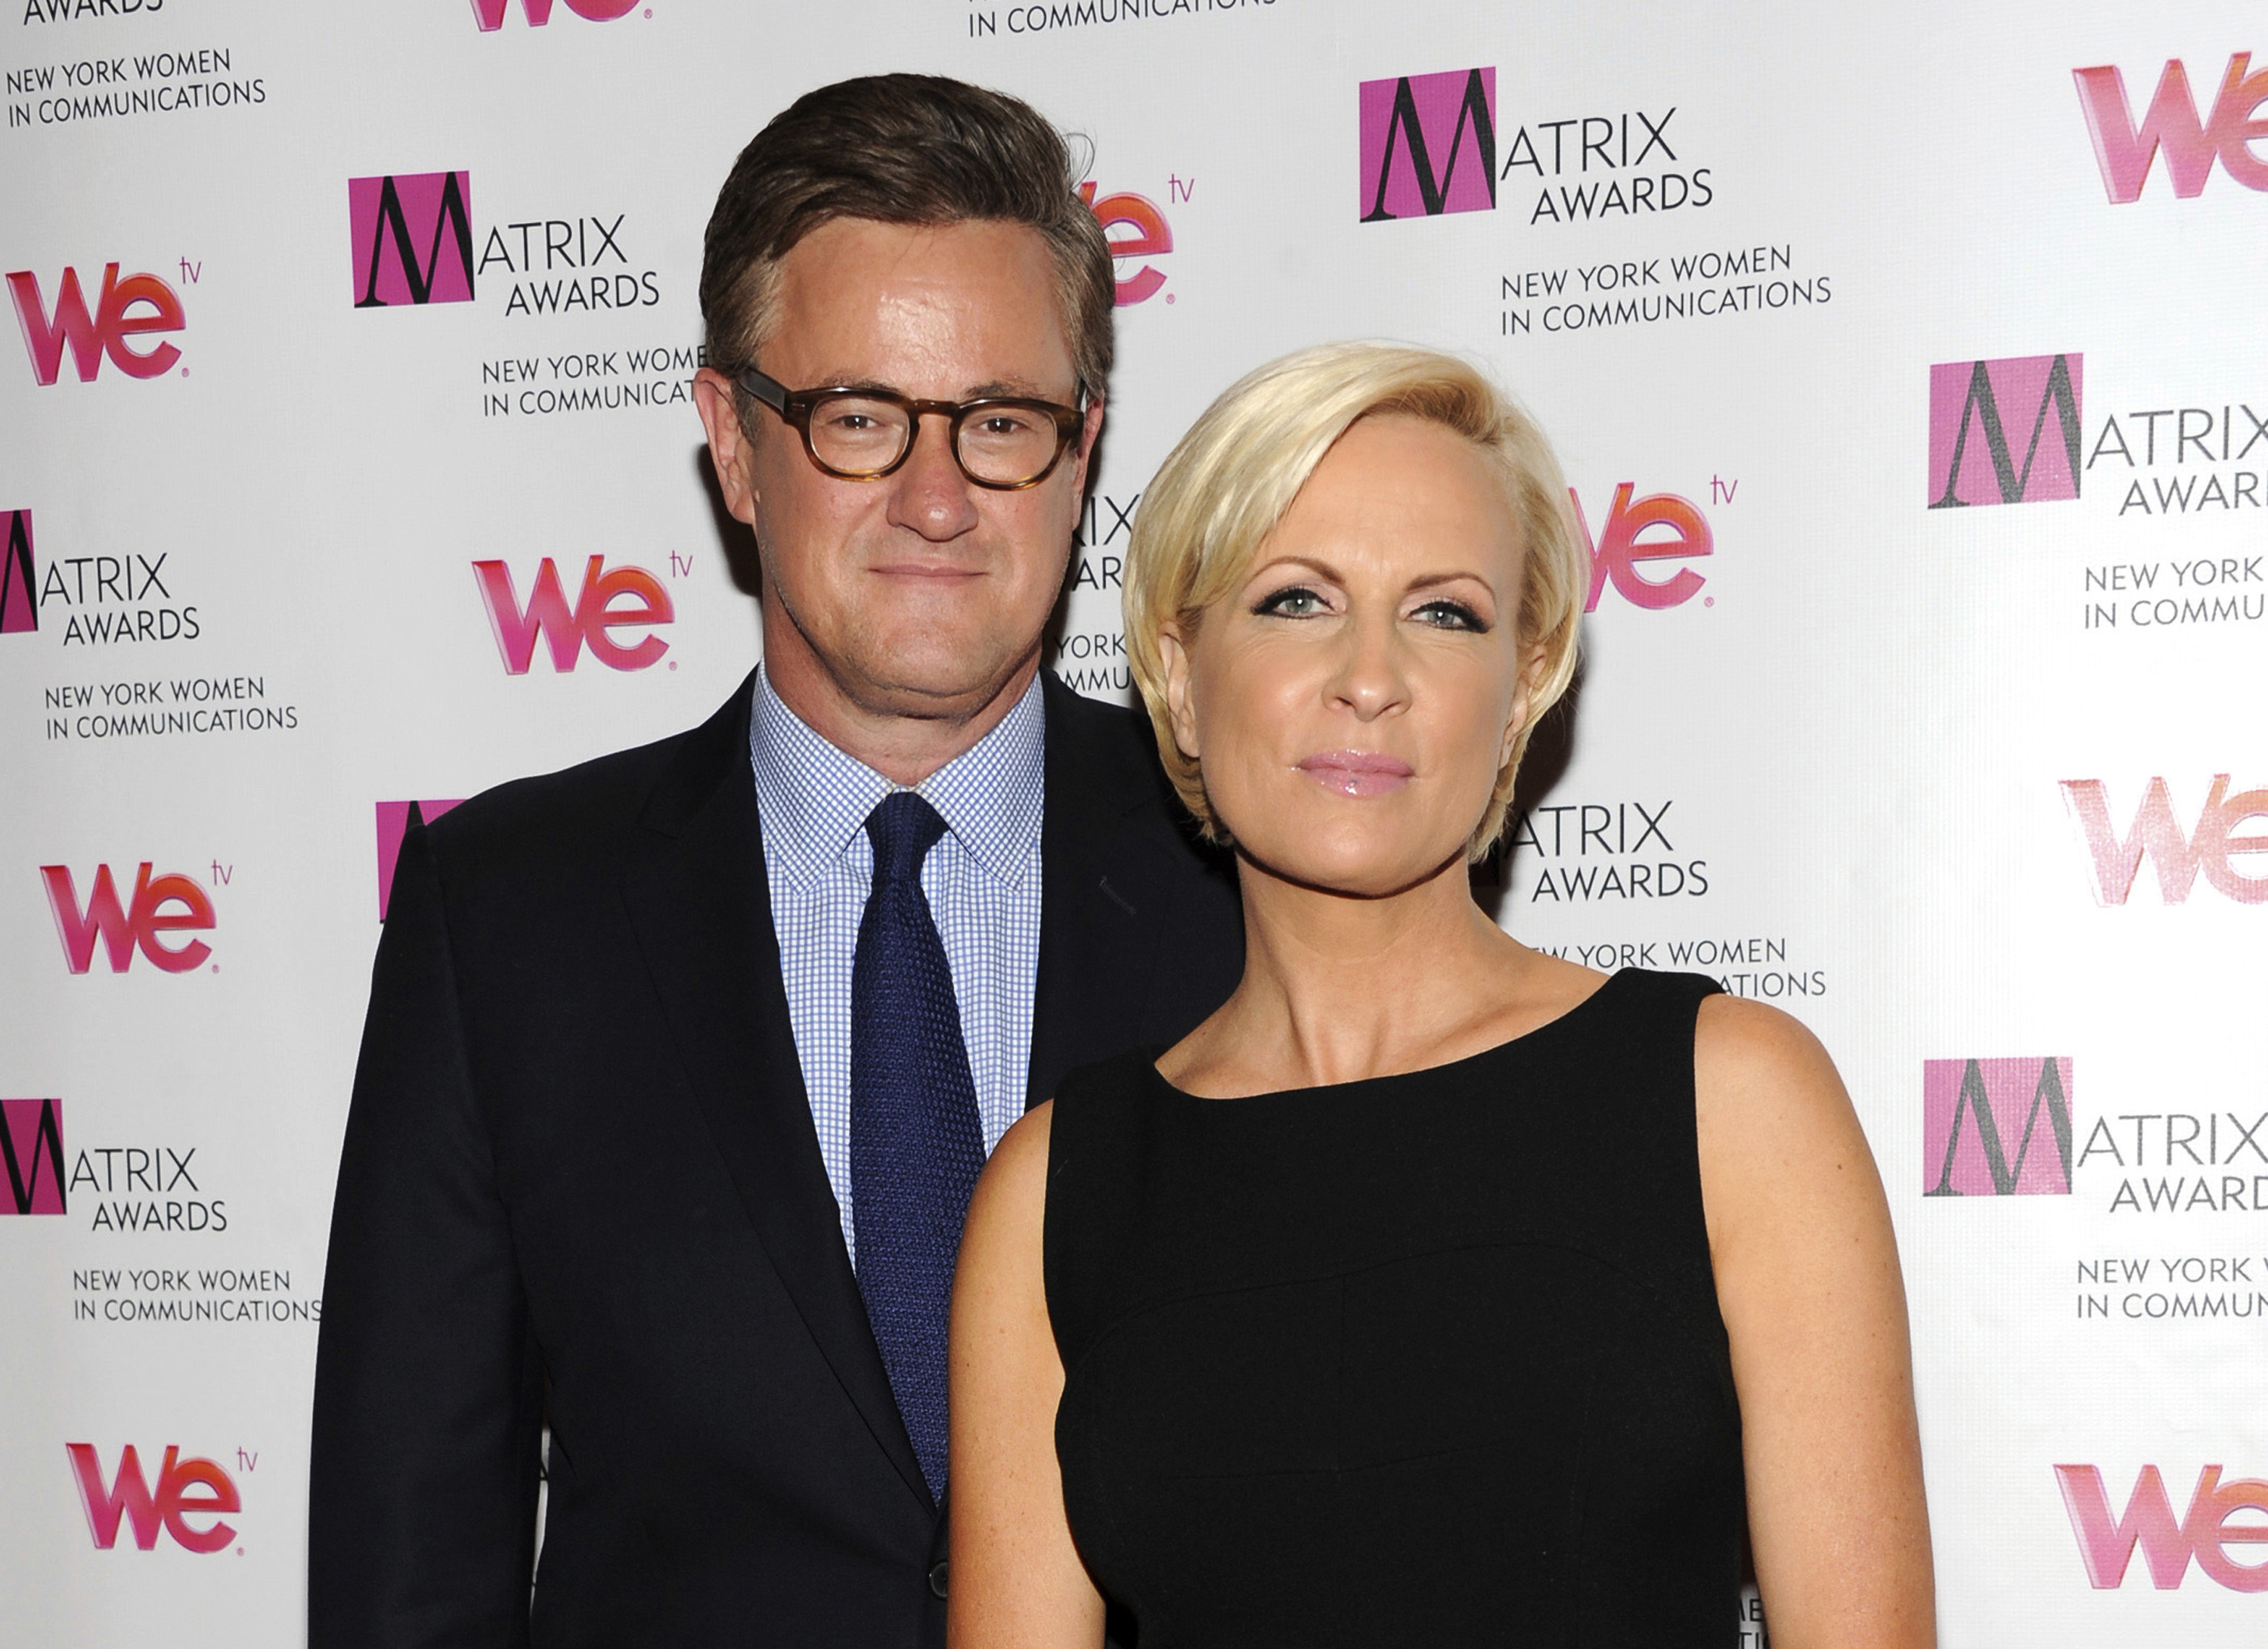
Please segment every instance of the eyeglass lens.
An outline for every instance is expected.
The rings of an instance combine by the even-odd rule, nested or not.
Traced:
[[[851,394],[824,398],[813,407],[808,429],[814,454],[828,467],[855,474],[874,473],[890,467],[905,450],[912,436],[909,411],[888,401]],[[956,451],[961,465],[978,480],[1012,484],[1027,482],[1047,468],[1054,459],[1060,438],[1054,421],[1035,409],[1004,406],[983,409],[961,421]]]

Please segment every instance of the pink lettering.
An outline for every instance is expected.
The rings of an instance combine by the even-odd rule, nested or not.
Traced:
[[[2121,73],[2114,65],[2073,70],[2079,94],[2109,198],[2114,203],[2130,203],[2139,199],[2155,155],[2163,148],[2175,195],[2191,199],[2202,191],[2217,155],[2233,180],[2251,189],[2268,190],[2268,165],[2249,145],[2268,135],[2268,121],[2255,117],[2268,97],[2268,70],[2251,75],[2249,52],[2232,55],[2208,121],[2200,121],[2183,63],[2169,60],[2139,126],[2133,121]]]
[[[1688,566],[1659,581],[1644,577],[1638,566],[1642,562],[1704,556],[1713,553],[1712,534],[1698,508],[1683,497],[1666,493],[1632,500],[1634,483],[1618,483],[1605,526],[1594,542],[1579,497],[1571,487],[1569,496],[1591,562],[1592,579],[1585,612],[1594,611],[1608,581],[1633,606],[1654,611],[1683,604],[1702,589],[1705,578]],[[1665,529],[1670,536],[1641,542],[1641,534],[1654,528]]]

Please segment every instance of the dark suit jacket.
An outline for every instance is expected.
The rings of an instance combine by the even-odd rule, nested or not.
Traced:
[[[944,1540],[868,1327],[816,1141],[784,1004],[747,749],[749,688],[683,736],[489,792],[406,837],[392,887],[337,1185],[314,1395],[309,1572],[313,1649],[366,1645],[772,1645],[876,1649],[942,1644],[944,1608],[929,1579]],[[1223,999],[1241,971],[1241,927],[1232,881],[1192,850],[1139,718],[1084,699],[1047,679],[1042,924],[1028,1095],[1043,1099],[1068,1069],[1140,1042],[1175,1041]],[[546,1539],[530,1611],[539,1430],[551,1425]]]

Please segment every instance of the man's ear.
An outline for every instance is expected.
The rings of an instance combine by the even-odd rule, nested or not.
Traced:
[[[753,526],[757,501],[753,468],[754,450],[740,422],[734,388],[730,379],[713,368],[703,367],[696,374],[693,391],[697,411],[707,432],[710,454],[725,504],[734,518]]]
[[[1098,397],[1090,401],[1085,409],[1083,426],[1074,448],[1073,475],[1077,492],[1084,494],[1095,446],[1104,421],[1105,402],[1103,398]]]
[[[1176,747],[1190,760],[1202,760],[1192,700],[1189,660],[1182,628],[1174,622],[1161,626],[1158,638],[1165,696]]]

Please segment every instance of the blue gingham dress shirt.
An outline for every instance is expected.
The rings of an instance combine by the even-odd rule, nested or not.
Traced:
[[[858,931],[872,883],[873,848],[864,825],[875,806],[899,786],[824,740],[780,700],[758,669],[749,738],[769,886],[789,1016],[823,1161],[838,1207],[843,1240],[856,1265],[850,1146],[852,972]],[[920,877],[951,968],[987,1154],[1025,1109],[1042,914],[1042,831],[1044,795],[1044,710],[1038,678],[986,737],[916,787],[945,821],[946,832],[925,858]]]

